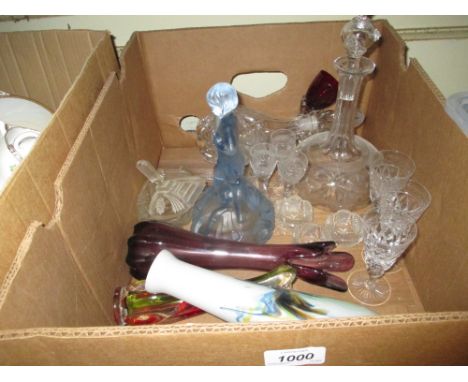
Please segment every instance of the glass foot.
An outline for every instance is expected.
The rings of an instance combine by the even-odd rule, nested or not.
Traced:
[[[348,285],[348,290],[352,297],[359,301],[360,303],[371,306],[376,306],[384,304],[389,300],[391,293],[391,287],[387,280],[383,277],[377,279],[371,280],[367,271],[365,270],[359,270],[354,272],[349,276],[347,281]]]

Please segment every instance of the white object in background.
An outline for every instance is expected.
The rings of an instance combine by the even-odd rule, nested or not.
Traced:
[[[189,303],[219,318],[229,322],[279,321],[294,320],[317,319],[376,315],[372,311],[359,305],[323,296],[317,296],[287,289],[275,289],[238,279],[184,262],[178,259],[166,250],[162,250],[155,258],[147,275],[145,289],[151,293],[166,293]]]
[[[452,95],[447,99],[445,109],[448,114],[459,126],[466,136],[468,136],[468,92],[461,92]]]
[[[47,126],[51,119],[52,113],[45,107],[31,100],[15,96],[8,96],[4,97],[0,97],[0,120],[9,125],[18,126],[29,128],[34,130],[41,131]]]
[[[33,147],[41,132],[49,123],[52,117],[52,113],[44,107],[30,100],[19,97],[11,96],[0,96],[0,191],[5,186],[15,169],[29,153]]]

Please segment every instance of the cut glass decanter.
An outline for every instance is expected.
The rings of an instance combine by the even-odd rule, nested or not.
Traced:
[[[355,142],[354,129],[357,107],[363,78],[374,71],[375,65],[371,60],[363,56],[367,50],[381,35],[366,16],[358,16],[345,25],[342,31],[342,37],[348,56],[339,57],[333,62],[339,74],[339,84],[337,101],[333,123],[330,131],[312,136],[302,148],[309,158],[309,170],[298,188],[299,195],[303,198],[310,201],[314,206],[320,206],[333,211],[343,209],[354,210],[368,205],[369,184],[368,163],[369,157],[373,154],[368,148],[373,146],[362,140],[361,145]]]

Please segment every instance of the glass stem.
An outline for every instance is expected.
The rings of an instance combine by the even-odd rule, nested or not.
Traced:
[[[368,267],[368,270],[369,278],[366,283],[366,285],[367,289],[371,290],[375,290],[376,281],[381,277],[383,276],[384,272],[383,268],[381,266],[373,265],[375,266]]]
[[[262,177],[258,177],[259,188],[263,193],[267,194],[268,188],[268,183],[269,179],[270,178],[261,176]]]
[[[376,288],[376,280],[378,279],[370,277],[366,282],[365,285],[368,290],[375,290]]]
[[[284,197],[286,198],[292,195],[293,191],[293,185],[289,183],[284,183]]]

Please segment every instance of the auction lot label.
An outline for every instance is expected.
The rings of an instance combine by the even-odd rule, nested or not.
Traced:
[[[325,362],[326,352],[326,347],[307,347],[305,348],[274,350],[264,351],[264,360],[266,366],[292,366],[307,365],[322,364]]]

